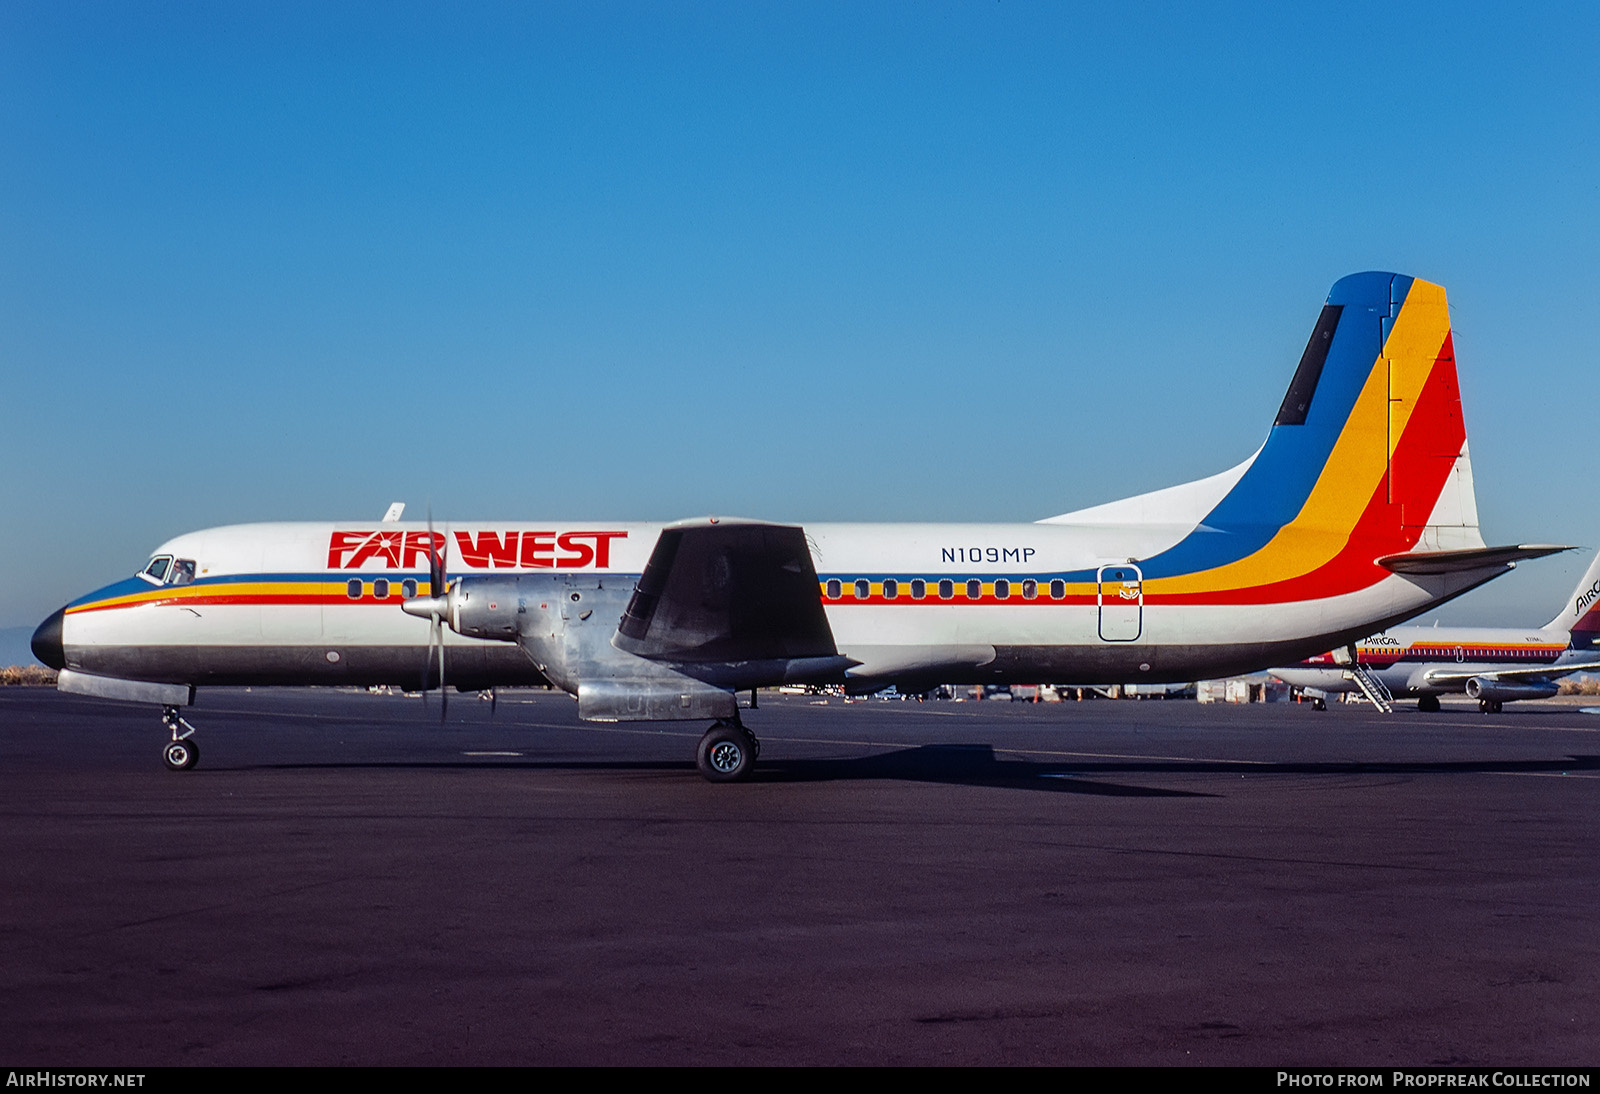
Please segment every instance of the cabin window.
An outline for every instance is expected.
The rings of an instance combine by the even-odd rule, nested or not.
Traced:
[[[888,579],[883,582],[882,588],[882,592],[885,599],[895,599],[898,595],[898,582],[894,579]]]
[[[172,561],[171,556],[162,555],[152,559],[142,575],[160,584],[165,578],[166,573]]]
[[[910,584],[912,598],[920,600],[926,597],[926,582],[921,579],[913,579]]]
[[[999,599],[1007,599],[1010,595],[1010,581],[1003,579],[994,582],[994,595]]]
[[[406,579],[401,583],[402,597],[406,599],[414,598],[417,594],[418,585],[414,579]]]
[[[966,582],[966,597],[970,600],[977,600],[982,598],[982,582],[977,579],[971,579]]]
[[[839,599],[842,595],[842,585],[839,579],[830,579],[826,584],[826,594],[829,599]]]
[[[359,579],[350,579],[347,584],[347,597],[352,600],[359,600],[362,595],[362,588],[363,582]]]
[[[1059,579],[1050,581],[1049,590],[1050,599],[1061,600],[1065,598],[1065,582]]]
[[[954,597],[954,582],[946,578],[938,583],[938,592],[940,599],[949,600]]]
[[[1032,600],[1037,597],[1038,587],[1037,580],[1027,579],[1021,583],[1021,593],[1024,599]]]
[[[387,599],[390,593],[390,582],[386,579],[376,579],[373,584],[373,595],[379,599]]]
[[[863,579],[859,579],[854,582],[854,594],[856,599],[864,600],[870,598],[870,583]]]

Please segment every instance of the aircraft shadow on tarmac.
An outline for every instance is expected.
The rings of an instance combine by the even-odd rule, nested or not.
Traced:
[[[1046,792],[1139,797],[1214,797],[1209,793],[1125,785],[1084,778],[1085,765],[998,758],[988,744],[937,744],[854,758],[762,760],[747,783],[790,783],[885,780],[955,785],[998,787]],[[452,769],[474,768],[619,772],[681,772],[698,776],[693,762],[604,760],[590,761],[541,761],[534,759],[496,758],[487,762],[439,761],[244,764],[245,769],[417,768]],[[1109,765],[1104,774],[1117,774],[1116,765]],[[1172,770],[1181,770],[1185,765],[1169,765]]]
[[[1559,774],[1600,770],[1600,756],[1576,755],[1546,760],[1506,760],[1419,762],[1314,761],[1273,763],[1226,761],[1188,761],[1124,759],[1071,762],[1000,758],[989,744],[934,744],[859,757],[762,761],[749,781],[753,783],[787,783],[886,780],[1007,788],[1056,793],[1138,797],[1217,797],[1211,792],[1128,785],[1116,780],[1138,775],[1367,776],[1412,776],[1487,773],[1510,774]],[[694,772],[693,764],[676,761],[546,761],[507,757],[485,762],[453,761],[432,762],[302,763],[248,765],[259,769],[375,767],[390,768],[478,768],[620,772]]]
[[[999,758],[988,744],[922,746],[856,759],[774,762],[758,767],[752,781],[777,782],[885,779],[1003,787],[1050,792],[1143,797],[1217,797],[1217,793],[1127,785],[1106,780],[1141,775],[1410,775],[1482,773],[1548,774],[1600,770],[1600,756],[1572,756],[1554,760],[1423,762],[1365,762],[1353,761],[1262,763],[1229,761],[1111,760],[1062,762]]]
[[[861,758],[775,761],[759,765],[751,781],[788,783],[877,779],[959,785],[1001,787],[1047,792],[1140,797],[1212,797],[1208,793],[1125,785],[1083,777],[1083,765],[999,758],[989,744],[938,744],[908,748]]]

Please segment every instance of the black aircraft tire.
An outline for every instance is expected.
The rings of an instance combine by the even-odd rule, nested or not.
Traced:
[[[163,761],[170,770],[181,771],[193,768],[198,760],[198,749],[196,744],[189,740],[170,741],[165,747],[163,753]]]
[[[1438,697],[1433,695],[1425,695],[1418,698],[1417,708],[1420,712],[1429,713],[1437,713],[1440,709],[1440,701]]]
[[[697,748],[697,765],[700,772],[707,780],[718,783],[739,781],[748,777],[754,768],[757,751],[750,735],[736,726],[718,725],[712,727],[701,739]]]

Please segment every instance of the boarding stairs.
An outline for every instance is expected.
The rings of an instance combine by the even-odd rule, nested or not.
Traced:
[[[1385,685],[1365,666],[1356,661],[1345,665],[1344,677],[1355,682],[1377,711],[1387,714],[1393,712],[1393,697]]]

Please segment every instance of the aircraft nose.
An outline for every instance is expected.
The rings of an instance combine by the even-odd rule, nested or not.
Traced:
[[[33,654],[39,661],[56,670],[64,670],[65,662],[62,636],[63,632],[64,608],[57,610],[41,623],[32,636],[31,645]]]

